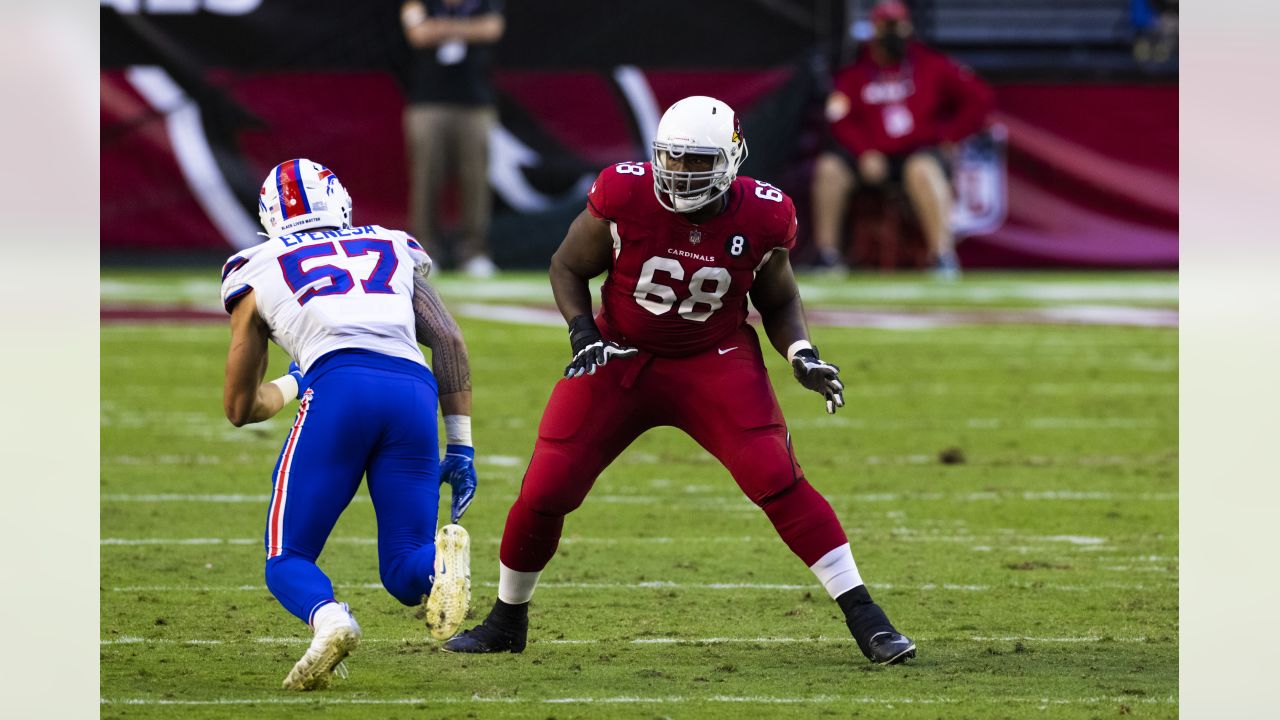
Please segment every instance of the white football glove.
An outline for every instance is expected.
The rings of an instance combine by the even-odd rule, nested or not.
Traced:
[[[842,382],[838,378],[839,369],[836,365],[820,360],[815,348],[805,348],[795,352],[791,362],[794,376],[805,387],[824,396],[826,400],[826,410],[828,414],[834,414],[837,408],[844,406]]]

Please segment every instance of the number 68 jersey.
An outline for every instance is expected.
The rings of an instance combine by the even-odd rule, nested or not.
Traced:
[[[726,194],[727,202],[721,214],[697,226],[680,214],[664,209],[655,196],[650,163],[619,163],[602,170],[588,196],[588,211],[595,217],[609,223],[613,241],[613,262],[602,290],[601,328],[612,339],[664,357],[684,356],[706,351],[746,323],[748,294],[756,273],[777,250],[791,251],[796,241],[797,223],[793,202],[775,186],[739,175]]]
[[[304,232],[269,239],[231,257],[223,267],[221,296],[228,313],[238,299],[253,290],[257,310],[271,330],[271,338],[298,362],[304,374],[320,356],[337,349],[361,349],[426,364],[417,341],[412,303],[414,273],[428,274],[432,261],[415,240],[404,232],[371,225],[346,229]]]

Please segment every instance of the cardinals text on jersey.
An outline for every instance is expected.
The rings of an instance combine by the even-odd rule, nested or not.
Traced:
[[[762,181],[739,175],[726,195],[726,207],[719,215],[697,226],[682,215],[663,208],[655,196],[650,163],[622,163],[604,168],[589,193],[588,208],[592,215],[609,223],[613,239],[613,263],[602,291],[601,330],[609,337],[660,356],[682,356],[704,351],[746,322],[747,296],[756,273],[776,250],[788,251],[794,246],[797,226],[794,204],[780,189]]]

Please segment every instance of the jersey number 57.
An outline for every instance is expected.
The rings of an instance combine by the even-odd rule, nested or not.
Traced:
[[[277,258],[286,282],[295,295],[303,288],[308,288],[298,298],[299,305],[304,305],[315,297],[346,294],[355,287],[355,282],[349,270],[334,264],[323,264],[304,271],[302,267],[303,262],[311,259],[333,256],[342,259],[334,243],[323,243],[314,245],[305,245]],[[379,239],[351,239],[337,242],[345,258],[354,258],[373,253],[378,256],[378,261],[369,277],[360,281],[362,292],[372,294],[395,294],[390,282],[398,266],[398,260],[392,241]],[[332,280],[329,285],[322,287],[308,287],[325,278]]]

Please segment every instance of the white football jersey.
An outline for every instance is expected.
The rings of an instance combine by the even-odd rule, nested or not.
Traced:
[[[363,349],[427,365],[416,340],[412,302],[414,273],[427,276],[432,261],[417,242],[405,232],[370,225],[348,229],[302,232],[271,239],[232,256],[223,267],[221,295],[224,306],[229,313],[236,299],[253,290],[257,310],[271,330],[271,338],[298,363],[304,374],[319,357],[338,349]]]

